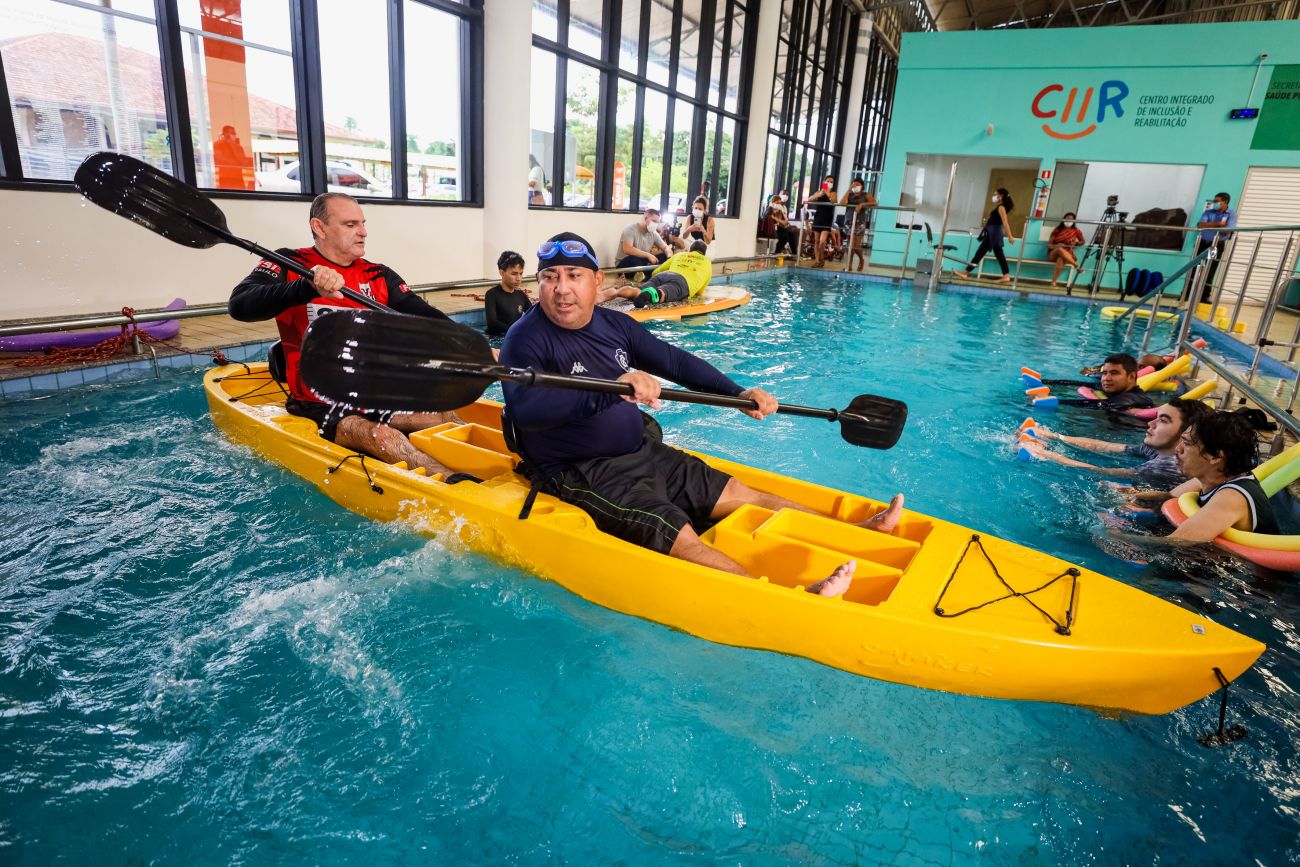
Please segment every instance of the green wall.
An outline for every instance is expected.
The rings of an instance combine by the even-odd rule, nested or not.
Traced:
[[[1059,160],[1204,164],[1201,194],[1183,204],[1192,223],[1199,217],[1203,201],[1221,190],[1231,193],[1236,207],[1249,166],[1300,166],[1300,45],[1300,21],[1252,23],[983,31],[904,35],[885,167],[878,190],[881,204],[898,205],[907,152],[1039,159],[1047,170]],[[896,265],[902,258],[905,231],[894,229],[889,212],[880,212],[872,261]],[[1171,271],[1185,260],[1192,247],[1190,240],[1181,253],[1130,250],[1125,265]],[[1229,109],[1245,106],[1260,53],[1267,53],[1250,106],[1264,106],[1259,120],[1228,120]],[[1119,102],[1121,117],[1109,106],[1098,123],[1099,92],[1106,81],[1121,81],[1128,92]],[[1082,92],[1095,88],[1084,122],[1078,123],[1079,101],[1073,107],[1068,125],[1058,117],[1072,87]],[[1056,118],[1035,117],[1034,98],[1053,83],[1065,89],[1042,96],[1040,111],[1057,110]],[[1026,258],[1041,258],[1045,252],[1036,227],[1029,234]],[[1094,130],[1069,141],[1043,131],[1045,123],[1058,133],[1076,134],[1095,124]],[[921,255],[914,232],[909,263]],[[1275,69],[1279,67],[1272,98],[1265,101]],[[1157,124],[1151,123],[1156,107],[1163,110]],[[1017,204],[1023,213],[1032,203]]]

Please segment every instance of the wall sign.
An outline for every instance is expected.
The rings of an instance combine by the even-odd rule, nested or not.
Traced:
[[[1277,65],[1273,70],[1270,82],[1262,104],[1251,148],[1258,150],[1300,150],[1300,65]]]

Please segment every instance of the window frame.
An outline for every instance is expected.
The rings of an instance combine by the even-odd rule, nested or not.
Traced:
[[[441,207],[483,207],[483,118],[484,20],[482,0],[387,0],[390,121],[392,140],[389,144],[393,178],[392,198],[366,198],[365,205],[411,205]],[[407,198],[404,14],[407,1],[452,15],[459,20],[461,46],[460,115],[463,200],[455,201]],[[298,193],[204,189],[204,194],[216,198],[307,201],[326,191],[327,174],[319,41],[319,14],[316,0],[288,0],[299,158],[307,179],[306,191]],[[158,32],[160,69],[174,176],[193,186],[198,186],[177,0],[154,0],[155,21]],[[2,61],[0,56],[0,189],[67,191],[73,188],[72,180],[30,179],[23,176],[16,126]],[[136,20],[140,16],[106,7],[95,12]]]
[[[596,68],[601,77],[592,207],[564,206],[565,138],[556,132],[549,174],[554,188],[550,205],[529,205],[530,209],[629,214],[640,212],[639,201],[659,197],[661,204],[669,199],[672,177],[673,137],[678,102],[691,105],[686,202],[694,199],[703,179],[704,132],[711,127],[721,130],[723,117],[731,118],[735,126],[728,172],[728,217],[734,217],[740,198],[745,142],[750,106],[753,62],[757,32],[757,0],[701,0],[700,25],[689,39],[698,40],[694,93],[683,93],[676,88],[681,65],[682,0],[673,0],[667,83],[653,82],[648,75],[651,4],[665,0],[604,0],[602,12],[604,24],[599,57],[571,48],[566,42],[533,33],[531,47],[553,54],[556,64],[553,99],[556,131],[563,130],[567,92],[567,67],[570,60]],[[661,94],[667,103],[660,187],[658,191],[641,189],[645,134],[645,96],[647,88]],[[613,209],[613,185],[619,84],[629,84],[635,91],[635,109],[629,165],[625,166],[624,187],[627,207]],[[620,66],[620,51],[624,7],[640,2],[637,69],[634,74]],[[731,70],[733,19],[738,11],[744,11],[745,25],[740,44],[740,70]],[[710,210],[716,212],[721,138],[719,131],[713,144],[715,157],[710,172]],[[724,50],[716,105],[708,100],[713,51]],[[570,0],[556,0],[557,38],[569,31]],[[728,74],[739,76],[735,111],[725,109]],[[724,46],[709,36],[713,21],[722,23]]]

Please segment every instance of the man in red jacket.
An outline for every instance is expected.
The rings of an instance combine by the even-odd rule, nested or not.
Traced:
[[[339,407],[321,401],[300,379],[299,361],[304,332],[315,318],[341,308],[360,309],[361,305],[345,297],[339,289],[345,286],[403,313],[446,319],[444,314],[410,291],[405,282],[391,268],[364,260],[367,232],[364,215],[357,201],[344,193],[325,193],[312,202],[309,223],[315,241],[312,247],[276,251],[311,268],[311,279],[284,273],[280,266],[264,259],[233,291],[229,305],[231,316],[240,321],[276,320],[284,349],[289,393],[285,408],[292,414],[310,418],[318,424],[321,435],[343,447],[370,454],[389,463],[406,461],[411,468],[425,467],[428,472],[449,475],[452,471],[412,445],[404,434],[458,418],[452,413],[404,413],[376,412]]]

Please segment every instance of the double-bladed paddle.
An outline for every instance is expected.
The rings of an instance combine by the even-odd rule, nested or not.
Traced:
[[[602,392],[630,396],[635,393],[631,383],[541,372],[528,368],[509,368],[496,363],[486,337],[471,329],[445,320],[341,309],[319,317],[309,326],[300,358],[300,373],[308,387],[327,400],[372,410],[399,411],[446,411],[473,403],[495,380],[529,386]],[[880,449],[890,449],[900,437],[908,412],[903,402],[875,395],[858,395],[843,411],[781,404],[777,412],[839,422],[842,438],[854,445]],[[678,389],[665,389],[659,396],[664,400],[746,409],[758,408],[756,402],[744,398]]]
[[[229,243],[259,255],[287,270],[311,279],[312,273],[309,267],[233,234],[228,228],[225,216],[215,203],[195,188],[147,163],[128,155],[110,152],[98,152],[86,158],[74,174],[74,185],[85,198],[99,206],[131,220],[173,242],[194,248],[205,249],[220,243]],[[354,301],[375,310],[390,310],[386,306],[345,286],[340,293]]]

